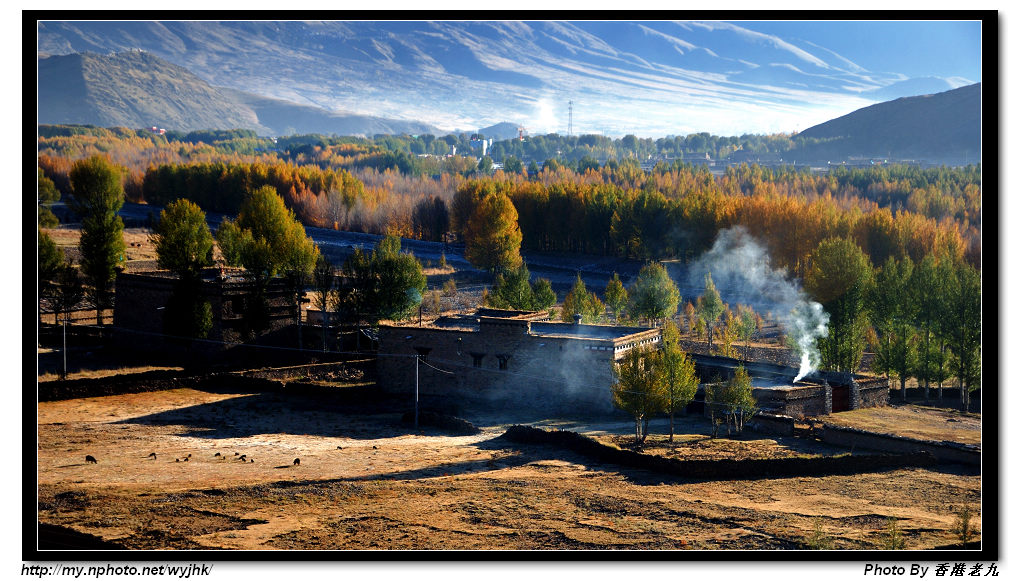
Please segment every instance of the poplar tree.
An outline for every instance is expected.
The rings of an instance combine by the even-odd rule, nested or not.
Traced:
[[[97,325],[102,325],[102,312],[109,304],[111,287],[121,266],[125,260],[125,245],[123,239],[123,221],[117,213],[125,202],[120,170],[102,156],[93,156],[73,163],[69,173],[72,194],[70,201],[72,210],[81,217],[81,235],[79,245],[81,256],[81,269],[86,282],[88,295],[96,309]]]
[[[873,277],[872,267],[869,259],[853,241],[843,238],[828,238],[819,243],[811,257],[811,264],[804,281],[804,288],[812,298],[820,303],[829,317],[829,336],[819,339],[819,348],[825,367],[837,371],[854,372],[858,367],[863,353],[866,324],[866,300]]]
[[[664,410],[669,414],[670,431],[668,440],[673,443],[674,437],[674,417],[676,412],[683,410],[693,400],[700,382],[695,374],[695,364],[679,346],[679,331],[673,321],[667,321],[662,332],[662,349],[658,355],[655,376],[660,385],[659,389],[663,395]]]
[[[607,284],[604,295],[606,304],[612,309],[615,321],[620,321],[623,309],[629,300],[629,296],[617,273],[614,272],[613,278]]]
[[[711,277],[711,273],[707,273],[705,277],[705,290],[698,300],[698,306],[697,306],[699,318],[703,321],[707,328],[707,332],[709,351],[711,353],[713,342],[714,329],[720,317],[726,309],[725,303],[723,303]]]
[[[645,346],[632,348],[624,354],[624,358],[613,366],[615,382],[611,388],[614,404],[620,409],[632,415],[635,420],[635,443],[640,444],[646,439],[648,419],[652,415],[661,411],[663,403],[662,382],[656,380],[655,361],[657,356],[652,348]]]

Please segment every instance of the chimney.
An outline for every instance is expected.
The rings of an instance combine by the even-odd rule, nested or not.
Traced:
[[[573,316],[575,325],[581,325],[582,315],[576,312]]]

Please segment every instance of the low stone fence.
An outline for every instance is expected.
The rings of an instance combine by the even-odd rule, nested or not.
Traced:
[[[524,444],[540,444],[557,446],[599,461],[659,472],[681,477],[699,479],[748,479],[866,473],[908,467],[933,466],[937,462],[932,455],[924,452],[914,452],[906,454],[872,455],[859,456],[849,455],[830,457],[805,457],[735,460],[728,459],[714,460],[681,460],[639,453],[606,445],[593,439],[571,431],[547,431],[528,426],[513,425],[501,437],[509,441]]]
[[[979,446],[946,441],[931,441],[914,439],[895,435],[880,434],[846,427],[824,424],[822,435],[822,442],[850,448],[864,448],[889,453],[913,453],[920,452],[929,453],[940,462],[979,465],[981,460],[981,450]]]

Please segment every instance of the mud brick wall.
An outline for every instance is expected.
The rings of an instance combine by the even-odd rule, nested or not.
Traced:
[[[615,354],[611,342],[529,335],[527,321],[509,321],[504,325],[493,324],[482,332],[465,330],[405,327],[381,327],[378,367],[380,389],[413,397],[415,386],[415,354],[421,354],[424,361],[417,366],[419,399],[440,409],[448,409],[448,403],[464,402],[477,405],[508,406],[597,413],[612,411],[610,387],[613,382],[612,363]]]
[[[878,434],[844,427],[825,424],[821,437],[824,442],[850,448],[865,448],[890,453],[905,453],[926,452],[931,454],[940,462],[979,465],[981,458],[980,447],[956,443],[919,440],[892,435]]]
[[[795,419],[789,416],[758,413],[747,424],[748,427],[757,432],[790,436],[794,434]]]

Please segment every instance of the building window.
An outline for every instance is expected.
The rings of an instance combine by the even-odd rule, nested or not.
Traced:
[[[499,370],[508,370],[508,362],[510,358],[510,355],[497,355],[499,362]]]
[[[415,347],[414,349],[418,354],[420,361],[426,361],[428,355],[432,349],[428,347]]]
[[[471,353],[473,361],[473,367],[477,368],[481,368],[483,359],[486,354],[480,353]]]

